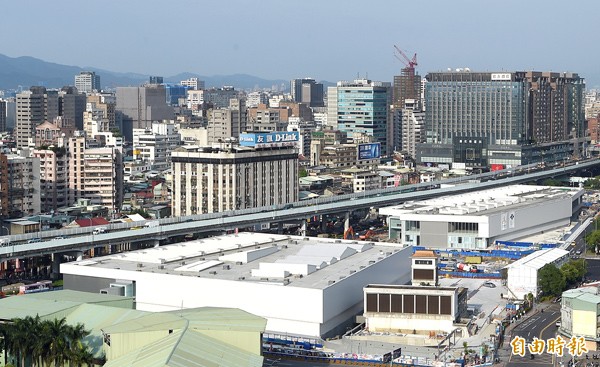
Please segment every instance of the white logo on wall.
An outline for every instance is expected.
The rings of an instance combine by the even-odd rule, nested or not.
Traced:
[[[515,228],[515,213],[514,211],[510,211],[508,217],[508,224],[509,228]]]
[[[506,230],[507,228],[507,213],[501,213],[501,230]]]
[[[494,81],[510,81],[511,79],[511,74],[509,73],[495,73],[491,74],[491,80]]]

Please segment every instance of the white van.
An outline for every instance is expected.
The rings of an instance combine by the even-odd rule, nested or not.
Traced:
[[[93,234],[95,235],[107,232],[107,228],[105,227],[98,227],[93,230]]]

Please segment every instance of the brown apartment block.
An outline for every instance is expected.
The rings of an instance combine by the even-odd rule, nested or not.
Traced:
[[[532,138],[538,143],[562,141],[570,138],[571,128],[580,129],[583,121],[577,121],[579,112],[575,106],[579,103],[574,99],[581,98],[575,89],[584,81],[575,73],[535,72],[529,71],[525,75],[529,88],[529,107],[528,111]]]

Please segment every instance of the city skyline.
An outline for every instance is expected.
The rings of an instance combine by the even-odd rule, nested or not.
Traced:
[[[600,87],[600,71],[594,64],[598,51],[585,46],[586,36],[596,33],[594,16],[600,9],[600,4],[592,1],[582,1],[574,8],[564,10],[564,2],[535,0],[524,3],[513,0],[503,2],[502,6],[492,7],[483,2],[467,0],[451,3],[435,0],[419,3],[378,1],[367,5],[356,1],[300,1],[280,2],[269,0],[251,3],[239,0],[211,3],[183,0],[175,2],[142,1],[91,3],[61,0],[58,4],[36,1],[32,3],[10,2],[4,4],[3,12],[7,15],[0,26],[0,32],[5,35],[1,52],[11,57],[29,56],[60,64],[99,68],[114,71],[170,76],[185,72],[207,75],[247,74],[270,79],[287,79],[306,77],[332,82],[363,77],[390,82],[404,65],[393,56],[395,43],[409,55],[418,54],[418,72],[423,76],[429,72],[466,67],[476,71],[531,70],[578,73],[586,79],[588,88]],[[572,12],[573,16],[557,19],[559,13]]]

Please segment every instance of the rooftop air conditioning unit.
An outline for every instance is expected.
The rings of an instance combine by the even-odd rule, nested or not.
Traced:
[[[162,270],[163,269],[165,268],[164,265],[159,265],[158,268]]]
[[[230,270],[230,265],[223,265],[223,270]]]
[[[137,263],[137,268],[142,268],[144,266],[143,263]]]
[[[214,275],[218,274],[217,273],[216,271],[210,271],[209,274]]]

